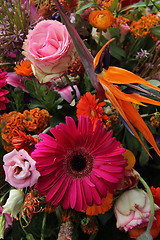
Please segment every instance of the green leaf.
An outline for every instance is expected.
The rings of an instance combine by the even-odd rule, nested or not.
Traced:
[[[118,0],[114,0],[111,6],[108,10],[112,12],[114,11],[117,6],[118,2]]]
[[[93,1],[89,2],[87,4],[83,5],[81,5],[83,6],[79,8],[75,13],[77,15],[82,13],[87,9],[90,7],[94,7],[98,5]]]
[[[31,97],[32,95],[32,101],[29,106],[32,109],[36,107],[38,107],[41,109],[43,108],[47,110],[50,114],[54,114],[57,110],[59,104],[60,105],[61,104],[63,100],[58,92],[58,91],[50,89],[47,85],[43,85],[33,79],[33,81],[29,80],[26,80],[25,84],[25,88],[29,93]]]
[[[102,225],[105,226],[108,221],[110,220],[113,215],[113,210],[112,209],[107,212],[103,214],[98,214],[98,216],[97,216]]]
[[[110,45],[110,50],[109,51],[111,55],[120,61],[123,60],[121,59],[126,57],[126,53],[125,50],[122,49],[116,46],[115,43],[112,42]]]
[[[150,30],[153,34],[155,37],[160,38],[160,26],[156,26],[158,27],[152,28]]]
[[[112,27],[108,28],[108,29],[112,37],[115,37],[120,35],[120,29],[113,27]],[[115,45],[116,45],[116,44],[115,43]]]
[[[140,166],[144,166],[148,163],[149,159],[149,155],[148,154],[142,145],[141,144],[141,149],[140,153],[139,162]],[[149,147],[146,140],[145,139],[141,133],[139,134],[140,136],[140,138],[142,141],[147,150],[149,151]]]
[[[146,5],[147,7],[148,5],[150,1],[151,0],[144,0],[144,1]]]

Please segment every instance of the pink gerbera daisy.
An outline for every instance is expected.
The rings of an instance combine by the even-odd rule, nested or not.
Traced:
[[[7,83],[6,78],[7,80],[7,72],[1,72],[1,68],[0,70],[0,110],[5,110],[6,108],[5,103],[8,103],[9,101],[8,99],[5,95],[9,93],[9,91],[1,88],[4,87]]]
[[[46,195],[46,201],[51,202],[52,205],[56,206],[61,205],[65,209],[70,207],[78,211],[86,210],[88,204],[90,206],[94,204],[100,205],[103,197],[106,197],[108,191],[112,193],[117,183],[124,174],[124,169],[126,165],[126,161],[122,155],[125,151],[125,149],[121,148],[119,143],[112,135],[112,131],[106,132],[102,124],[99,120],[93,133],[93,127],[90,119],[83,116],[80,116],[77,128],[74,120],[70,117],[66,117],[66,125],[62,122],[54,128],[50,129],[52,136],[42,133],[38,136],[43,140],[36,145],[36,149],[32,152],[32,156],[36,163],[37,170],[41,173],[36,187],[39,191],[41,195]]]

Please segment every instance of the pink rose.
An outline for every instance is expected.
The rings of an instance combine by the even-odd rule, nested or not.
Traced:
[[[149,221],[151,208],[150,205],[150,200],[147,193],[145,191],[138,189],[133,189],[131,190],[125,191],[116,201],[115,203],[114,210],[117,221],[117,228],[123,229],[126,231],[130,230],[135,227],[139,226],[139,227],[147,225]],[[155,210],[156,210],[160,209],[159,208],[155,203]]]
[[[14,149],[13,151],[6,154],[5,154],[3,158],[5,175],[5,180],[12,186],[16,188],[21,189],[30,186],[30,187],[37,183],[38,178],[40,175],[40,173],[36,170],[35,166],[35,162],[30,156],[24,149],[22,149],[19,151],[18,151]]]
[[[38,80],[42,83],[48,82],[57,78],[64,74],[65,70],[70,66],[74,57],[74,46],[72,42],[71,38],[65,26],[61,23],[55,20],[43,20],[37,24],[33,30],[30,30],[26,40],[25,41],[23,47],[24,51],[23,54],[32,62],[32,66],[34,74]]]

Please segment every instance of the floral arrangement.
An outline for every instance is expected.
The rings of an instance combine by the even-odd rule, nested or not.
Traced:
[[[1,51],[0,62],[0,137],[0,239],[57,240],[105,239],[124,240],[132,239],[143,240],[160,239],[160,107],[160,1],[150,0],[89,0],[5,0],[0,2],[0,47]]]

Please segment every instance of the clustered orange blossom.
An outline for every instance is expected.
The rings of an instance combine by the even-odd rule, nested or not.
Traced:
[[[113,0],[106,0],[100,1],[102,0],[97,0],[97,4],[98,2],[100,6],[104,9],[106,9],[110,8],[113,2]]]
[[[118,17],[114,17],[115,23],[117,27],[119,27],[123,24],[124,25],[128,24],[130,22],[129,19],[126,18],[120,15]]]
[[[151,34],[150,29],[156,26],[157,26],[160,21],[160,17],[154,14],[149,14],[146,16],[142,16],[137,22],[135,21],[132,22],[130,27],[131,29],[131,33],[133,33],[134,34],[136,38],[141,37],[143,37],[147,35]]]

